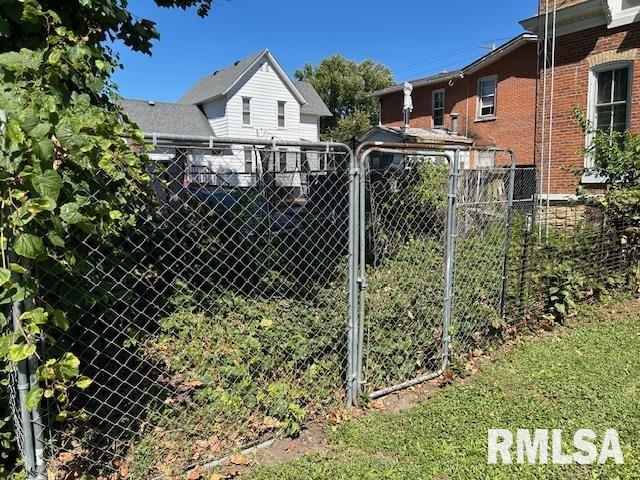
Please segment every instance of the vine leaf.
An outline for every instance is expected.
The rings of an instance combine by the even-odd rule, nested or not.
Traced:
[[[42,239],[38,236],[27,233],[23,233],[16,238],[14,244],[14,250],[16,254],[29,259],[35,259],[44,252],[44,245]]]
[[[8,269],[4,268],[0,268],[0,284],[2,284],[3,285],[11,280],[11,271]]]
[[[36,346],[32,344],[24,343],[25,344],[19,343],[21,344],[16,344],[10,345],[8,350],[7,357],[8,360],[14,362],[19,362],[26,359],[32,355],[36,352]]]
[[[79,211],[79,205],[74,202],[65,204],[60,207],[60,218],[68,224],[75,224],[79,223],[84,220],[83,216]]]
[[[62,186],[62,179],[58,173],[53,170],[48,170],[43,173],[32,178],[31,182],[34,189],[40,196],[51,199],[55,201],[58,197]]]
[[[38,406],[42,398],[44,393],[43,389],[38,386],[34,386],[28,393],[25,398],[25,405],[29,411],[31,411]]]

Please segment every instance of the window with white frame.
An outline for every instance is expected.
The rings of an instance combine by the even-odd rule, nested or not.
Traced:
[[[243,97],[242,100],[242,107],[243,125],[251,125],[251,98],[247,97]]]
[[[609,20],[609,28],[613,28],[629,24],[638,21],[640,18],[640,0],[608,0],[611,16]]]
[[[596,67],[591,72],[589,92],[589,118],[596,128],[609,132],[614,131],[623,132],[629,129],[630,112],[631,106],[630,100],[631,84],[631,63],[616,63]],[[585,160],[585,168],[593,167],[593,159],[588,156]],[[587,145],[591,142],[593,136],[587,135]]]
[[[591,110],[591,118],[596,127],[601,130],[622,132],[628,129],[629,125],[629,119],[630,65],[618,65],[612,68],[605,68],[593,70],[593,106]]]
[[[246,147],[244,150],[244,173],[250,174],[253,173],[253,156],[252,151],[250,147]]]
[[[287,168],[287,150],[280,150],[279,153],[279,172],[286,172]]]
[[[496,116],[497,85],[498,81],[496,76],[492,76],[479,79],[478,82],[478,98],[477,117],[480,119],[492,118]]]
[[[436,128],[444,127],[445,93],[444,89],[440,89],[433,92],[432,97],[432,110],[433,126]]]
[[[278,111],[277,112],[277,119],[278,127],[280,128],[284,128],[285,126],[285,108],[286,102],[282,101],[278,101],[277,106]]]

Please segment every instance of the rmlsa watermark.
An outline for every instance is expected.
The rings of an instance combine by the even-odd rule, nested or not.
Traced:
[[[623,464],[624,460],[620,445],[618,432],[614,429],[607,429],[602,436],[589,429],[579,429],[573,435],[573,452],[563,451],[563,437],[567,435],[560,429],[549,430],[545,429],[518,429],[515,436],[510,430],[500,429],[488,429],[488,464],[560,464],[603,464],[611,461],[617,464]]]

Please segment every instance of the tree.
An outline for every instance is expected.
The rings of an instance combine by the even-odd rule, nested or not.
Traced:
[[[5,0],[0,3],[0,170],[1,217],[0,236],[0,303],[5,307],[13,302],[24,302],[17,329],[0,336],[0,362],[21,362],[40,351],[40,344],[54,338],[49,333],[69,327],[65,313],[47,304],[38,294],[39,285],[35,277],[36,268],[45,267],[50,271],[73,273],[79,266],[74,240],[78,232],[107,238],[135,225],[135,216],[127,214],[125,206],[142,202],[149,194],[145,158],[134,145],[144,144],[140,131],[129,123],[115,102],[117,94],[110,77],[120,63],[108,43],[118,39],[133,50],[150,53],[153,39],[160,38],[152,21],[136,18],[128,11],[126,0]],[[36,373],[39,383],[27,394],[27,408],[33,409],[43,396],[56,398],[62,405],[68,403],[68,387],[86,388],[91,380],[80,376],[79,361],[72,352],[63,352],[56,358],[50,358],[39,366]],[[197,7],[199,15],[207,15],[213,0],[155,0],[162,7]],[[0,329],[11,323],[0,313]]]
[[[378,103],[375,98],[369,97],[372,92],[389,86],[394,82],[389,68],[382,64],[367,60],[360,63],[346,59],[338,54],[325,59],[315,68],[307,62],[302,69],[295,70],[296,79],[310,82],[317,91],[333,115],[332,117],[326,117],[321,120],[321,133],[323,138],[346,142],[364,133],[372,126],[377,123]]]

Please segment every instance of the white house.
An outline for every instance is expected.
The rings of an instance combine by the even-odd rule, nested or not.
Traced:
[[[319,141],[320,118],[332,115],[311,84],[290,79],[267,49],[203,77],[176,103],[124,99],[121,103],[129,118],[138,124],[145,133],[260,139]],[[324,170],[326,162],[317,154],[302,154],[299,149],[279,149],[276,155],[269,156],[268,165],[257,149],[240,145],[221,150],[191,151],[189,157],[193,175],[201,179],[206,177],[234,186],[250,186],[255,182],[256,174],[265,169],[278,174],[278,180],[284,186],[301,186],[301,173]],[[163,152],[158,160],[166,160],[167,153]]]

